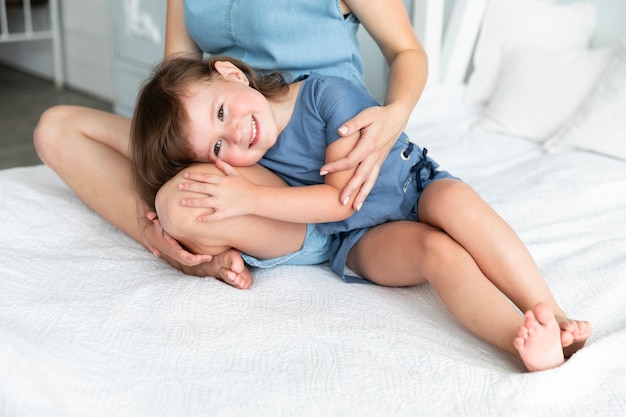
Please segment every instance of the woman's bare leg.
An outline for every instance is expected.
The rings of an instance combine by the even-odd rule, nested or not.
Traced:
[[[73,106],[56,106],[44,112],[35,130],[34,140],[37,151],[43,162],[54,170],[68,185],[84,203],[135,240],[143,245],[142,228],[147,224],[147,218],[142,225],[136,217],[138,199],[132,182],[128,151],[131,120],[124,117],[92,109]]]
[[[525,322],[518,310],[482,272],[470,254],[459,244],[447,234],[429,225],[413,222],[391,222],[372,228],[352,249],[348,258],[348,266],[362,276],[381,285],[394,286],[414,285],[428,281],[451,313],[466,328],[486,341],[521,359],[529,370],[546,369],[560,365],[564,360],[560,345],[559,328],[542,336],[542,349],[530,348],[523,354],[513,344]]]
[[[44,111],[34,132],[34,142],[40,158],[59,175],[86,205],[142,245],[147,246],[143,235],[155,230],[154,234],[161,235],[160,229],[156,230],[157,221],[150,221],[145,216],[148,209],[141,201],[132,182],[129,152],[129,140],[131,120],[114,114],[77,106],[57,106]],[[165,259],[175,267],[189,274],[203,276],[212,274],[213,268],[206,263],[198,265],[183,264],[162,254]],[[187,258],[186,261],[193,263],[194,259]],[[277,230],[281,230],[279,225],[275,225]]]
[[[526,247],[513,230],[473,189],[463,182],[451,180],[442,180],[434,182],[427,186],[419,202],[418,213],[421,221],[444,231],[460,244],[473,258],[484,275],[523,312],[534,309],[538,302],[543,302],[549,305],[559,322],[562,332],[561,336],[566,356],[569,356],[582,347],[591,333],[591,326],[588,322],[569,319],[554,298],[538,267]]]
[[[132,180],[129,153],[129,140],[131,120],[121,116],[89,108],[74,106],[56,106],[44,111],[34,132],[34,141],[37,152],[42,161],[56,172],[86,205],[136,241],[154,252],[154,248],[150,247],[145,238],[151,234],[162,240],[161,231],[156,229],[157,222],[151,222],[146,216],[149,210],[141,201],[135,190]],[[186,255],[180,255],[178,261],[161,252],[161,256],[173,266],[189,274],[203,276],[208,274],[203,264],[196,264],[203,260],[203,256],[195,256],[181,250]],[[190,264],[180,263],[181,258]]]

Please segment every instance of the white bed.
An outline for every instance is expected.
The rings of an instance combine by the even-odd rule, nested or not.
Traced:
[[[558,128],[561,136],[550,145],[511,134],[476,131],[490,107],[466,104],[466,84],[430,84],[406,129],[442,166],[471,184],[513,226],[532,252],[560,304],[574,317],[592,321],[594,331],[586,347],[557,369],[525,374],[518,361],[475,338],[456,323],[429,286],[400,289],[344,283],[325,265],[310,267],[282,267],[254,271],[254,286],[241,292],[213,279],[198,279],[174,270],[84,206],[54,173],[45,166],[8,169],[0,172],[0,417],[43,416],[272,416],[626,416],[626,245],[626,158],[581,148],[554,151],[576,132],[590,127],[575,125],[585,118],[579,113]],[[593,103],[594,89],[581,103]]]

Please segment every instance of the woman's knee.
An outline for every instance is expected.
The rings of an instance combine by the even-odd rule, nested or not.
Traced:
[[[68,124],[76,110],[76,106],[62,105],[58,105],[45,110],[42,114],[34,130],[33,139],[36,151],[41,159],[46,163],[51,162],[55,155],[54,151],[58,149],[59,143],[63,136],[63,132],[67,129]]]

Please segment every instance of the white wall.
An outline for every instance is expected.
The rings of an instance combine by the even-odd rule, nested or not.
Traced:
[[[375,99],[382,103],[386,94],[386,80],[388,71],[385,60],[380,50],[374,41],[362,27],[359,30],[359,44],[361,48],[364,68],[364,76],[366,85]]]
[[[62,6],[61,18],[63,30],[65,65],[65,76],[68,84],[76,88],[90,92],[99,97],[111,100],[113,96],[113,57],[109,0],[61,0]]]
[[[586,0],[584,1],[593,4],[596,10],[598,25],[596,29],[596,33],[592,41],[592,46],[604,46],[613,43],[622,36],[626,35],[626,0]],[[552,0],[556,3],[569,3],[574,2],[574,0]]]

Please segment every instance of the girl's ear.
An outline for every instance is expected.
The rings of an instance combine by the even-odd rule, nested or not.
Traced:
[[[229,61],[216,61],[214,65],[217,72],[224,78],[239,81],[249,85],[249,80],[241,70],[235,65]]]

